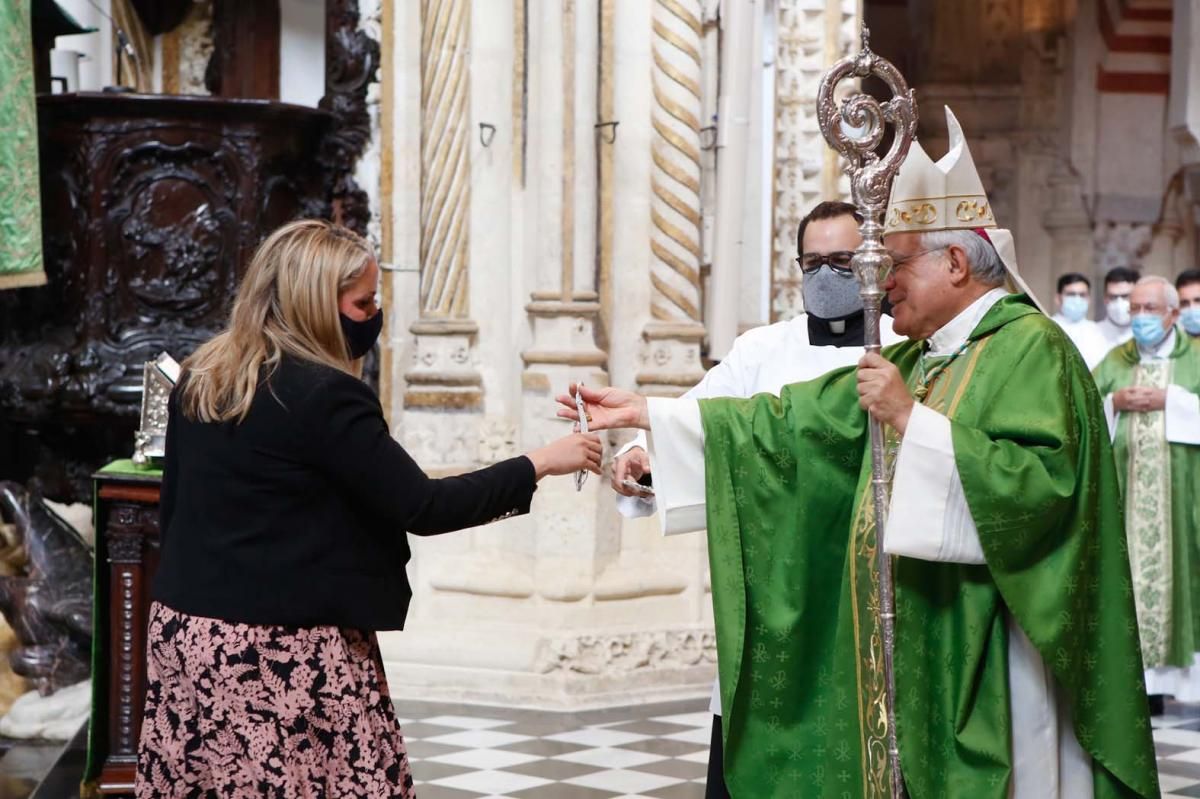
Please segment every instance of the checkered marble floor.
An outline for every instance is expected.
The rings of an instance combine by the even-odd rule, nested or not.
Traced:
[[[406,701],[397,702],[417,788],[418,799],[471,799],[509,797],[520,799],[703,799],[711,725],[707,699],[567,713]]]
[[[420,799],[614,799],[703,799],[711,723],[707,699],[566,713],[408,701],[397,701]],[[1200,704],[1167,703],[1166,714],[1152,720],[1164,799],[1200,798]]]
[[[1168,701],[1165,715],[1151,719],[1159,769],[1160,783],[1164,799],[1172,799],[1184,797],[1200,797],[1200,704],[1184,704]]]

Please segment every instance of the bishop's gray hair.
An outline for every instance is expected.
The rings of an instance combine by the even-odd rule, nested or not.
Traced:
[[[1007,276],[1006,268],[992,244],[982,236],[972,230],[958,229],[925,232],[920,235],[920,247],[925,250],[943,249],[952,246],[957,246],[965,252],[972,275],[980,282],[990,287],[1003,286]]]
[[[1178,292],[1174,285],[1167,279],[1163,277],[1154,275],[1140,278],[1135,285],[1157,284],[1162,286],[1163,295],[1166,305],[1169,310],[1174,310],[1180,308],[1180,301]]]

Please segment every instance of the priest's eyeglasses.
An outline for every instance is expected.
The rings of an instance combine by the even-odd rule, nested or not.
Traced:
[[[855,252],[848,251],[836,251],[827,254],[819,253],[804,253],[795,259],[804,274],[808,274],[817,272],[822,265],[828,264],[834,273],[844,276],[852,276],[851,262]]]

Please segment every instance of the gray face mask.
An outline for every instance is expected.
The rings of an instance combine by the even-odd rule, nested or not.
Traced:
[[[824,264],[815,272],[803,274],[802,289],[805,310],[817,318],[828,320],[844,318],[864,308],[859,293],[859,284],[853,275],[840,275],[834,272],[828,264]]]

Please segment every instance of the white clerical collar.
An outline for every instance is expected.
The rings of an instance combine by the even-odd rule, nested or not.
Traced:
[[[1138,343],[1137,347],[1139,354],[1141,360],[1157,360],[1169,358],[1170,354],[1174,348],[1176,337],[1176,332],[1173,326],[1163,340],[1153,347],[1147,348]]]
[[[1008,294],[1007,290],[1001,287],[997,287],[984,294],[962,311],[948,323],[929,337],[928,342],[930,348],[928,354],[935,357],[952,354],[964,343],[988,311],[1000,300]]]

